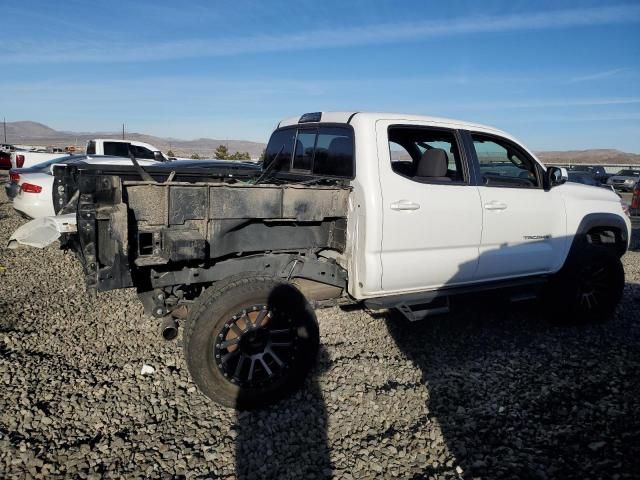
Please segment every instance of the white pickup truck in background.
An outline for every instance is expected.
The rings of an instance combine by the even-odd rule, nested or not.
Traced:
[[[168,161],[169,159],[156,147],[147,143],[137,141],[116,139],[92,139],[87,142],[86,149],[86,155],[104,155],[128,158],[130,149],[131,149],[136,158],[159,161]],[[17,150],[11,153],[11,168],[29,168],[55,158],[63,158],[73,155],[56,148],[51,151]]]
[[[88,141],[86,147],[86,155],[103,155],[121,157],[129,157],[130,149],[137,159],[142,159],[160,161],[168,161],[169,159],[156,147],[147,143],[137,141],[113,139],[94,139]]]

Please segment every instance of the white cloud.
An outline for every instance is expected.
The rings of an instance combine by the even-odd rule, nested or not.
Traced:
[[[524,101],[501,101],[470,103],[466,103],[464,107],[470,109],[490,109],[494,110],[511,109],[550,108],[578,107],[624,105],[631,105],[640,104],[640,97],[611,97],[609,98],[575,98],[553,99],[528,99]]]
[[[12,43],[5,40],[0,48],[0,55],[4,63],[71,62],[124,62],[168,60],[172,59],[217,57],[270,52],[331,48],[416,41],[439,37],[492,33],[580,27],[609,24],[640,22],[640,4],[585,8],[494,16],[477,16],[406,23],[382,24],[320,30],[278,35],[253,35],[233,38],[203,39],[133,43],[123,42],[115,37],[111,41],[87,42],[86,37],[77,42]]]
[[[583,82],[594,81],[613,77],[617,76],[622,73],[626,72],[629,69],[623,68],[616,68],[618,69],[613,69],[594,73],[586,75],[574,77],[569,80],[569,83],[578,83]]]

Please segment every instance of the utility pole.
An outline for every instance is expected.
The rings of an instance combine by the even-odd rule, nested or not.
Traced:
[[[7,143],[6,126],[6,117],[3,117],[4,133],[4,141],[5,145]]]
[[[125,125],[123,122],[122,127],[122,140],[126,139],[125,138]]]

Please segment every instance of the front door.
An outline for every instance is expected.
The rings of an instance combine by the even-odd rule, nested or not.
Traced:
[[[533,157],[522,148],[513,142],[498,136],[472,133],[473,144],[478,161],[482,183],[479,189],[483,213],[483,232],[476,280],[482,281],[551,272],[560,267],[566,242],[566,217],[563,200],[560,193],[553,189],[546,191],[542,188],[542,169]]]
[[[472,281],[476,270],[482,227],[482,213],[478,188],[470,184],[469,177],[454,130],[423,125],[418,122],[396,126],[390,121],[378,121],[377,128],[378,157],[382,198],[383,231],[381,249],[382,275],[382,288],[385,293],[416,291],[425,290]]]

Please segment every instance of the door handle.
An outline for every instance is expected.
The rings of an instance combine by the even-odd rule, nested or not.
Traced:
[[[420,208],[420,205],[416,203],[406,200],[399,200],[399,201],[392,203],[390,207],[392,210],[401,211],[407,211],[416,210]]]
[[[484,208],[487,210],[503,210],[507,209],[507,204],[500,202],[496,201],[492,201],[484,204]]]

